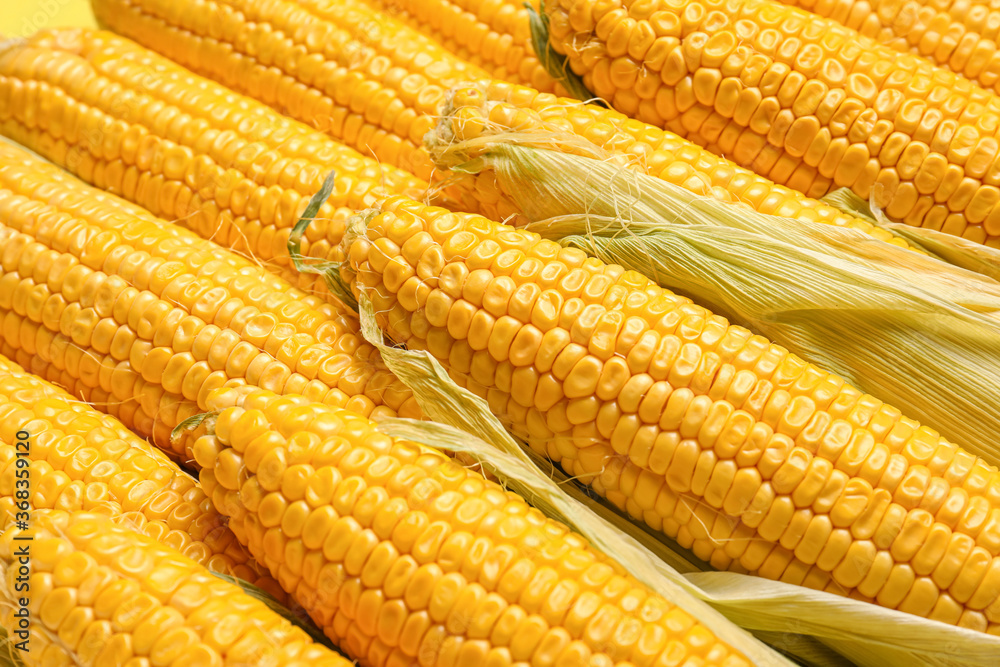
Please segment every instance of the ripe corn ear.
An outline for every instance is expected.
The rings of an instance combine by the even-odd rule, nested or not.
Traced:
[[[18,653],[26,665],[79,665],[87,667],[173,665],[177,667],[259,665],[290,667],[348,667],[353,663],[311,639],[308,634],[233,584],[217,578],[202,566],[165,545],[113,523],[108,517],[91,512],[38,511],[29,530],[12,529],[0,537],[0,575],[4,584],[0,598],[4,600],[1,618],[5,628],[17,628],[15,587],[19,574],[18,547],[30,539],[29,611],[31,615],[29,651]]]
[[[223,275],[228,285],[246,281],[251,278],[268,290],[275,292],[287,291],[288,295],[305,306],[333,320],[343,317],[343,308],[329,299],[322,281],[305,282],[290,265],[277,270],[275,265],[269,265],[270,272],[262,271],[260,265],[236,253],[221,251],[215,243],[208,243],[196,234],[176,224],[170,224],[152,215],[145,209],[84,183],[52,164],[41,160],[13,144],[0,140],[0,187],[10,191],[31,192],[33,198],[46,201],[47,196],[63,212],[86,219],[105,228],[115,228],[143,221],[131,240],[143,251],[168,256],[182,261],[193,270],[200,271],[205,267],[225,265],[229,270]],[[302,289],[289,286],[296,281],[305,285]],[[308,247],[308,241],[303,241],[303,247]],[[155,229],[156,233],[143,235]]]
[[[9,45],[0,56],[0,132],[64,167],[87,182],[140,205],[164,219],[175,220],[202,235],[272,267],[285,278],[311,290],[323,290],[322,282],[292,270],[287,249],[288,233],[329,172],[336,170],[335,193],[319,213],[316,228],[304,238],[303,253],[332,261],[348,217],[387,192],[422,197],[427,183],[398,169],[382,165],[269,108],[208,81],[121,37],[95,30],[69,29],[41,32],[18,44]]]
[[[894,221],[942,230],[982,243],[1000,244],[1000,98],[953,73],[916,56],[900,54],[828,19],[767,0],[713,0],[598,3],[594,0],[557,0],[544,5],[550,17],[550,42],[594,93],[625,114],[684,136],[778,183],[789,183],[797,170],[802,191],[847,186],[864,199],[871,197]]]
[[[497,79],[529,86],[539,91],[568,97],[567,91],[551,77],[534,50],[530,25],[530,11],[539,12],[538,1],[531,2],[530,10],[524,2],[512,0],[493,0],[489,2],[475,2],[468,0],[365,0],[370,4],[387,12],[399,12],[398,17],[416,30],[432,37],[452,53],[482,69]]]
[[[628,118],[616,111],[536,92],[529,88],[496,82],[460,87],[454,91],[435,131],[427,139],[436,163],[446,169],[476,158],[476,150],[488,149],[488,135],[517,132],[524,142],[535,140],[539,146],[588,156],[601,149],[623,156],[628,167],[672,183],[699,195],[745,204],[762,213],[849,227],[896,245],[908,245],[890,233],[790,188],[770,181],[668,131]],[[494,220],[510,220],[517,226],[530,222],[505,191],[493,171],[485,169],[474,175],[463,176],[454,187],[466,189],[468,198],[476,199],[480,213]]]
[[[732,667],[751,664],[689,613],[654,594],[581,538],[526,504],[524,500],[434,450],[379,434],[372,422],[344,410],[248,388],[219,389],[208,400],[219,413],[214,433],[197,438],[194,450],[203,481],[220,510],[245,527],[249,549],[265,563],[333,641],[363,664],[381,667],[412,665],[595,665],[714,664]]]
[[[485,399],[494,413],[537,452],[560,464],[568,475],[581,479],[633,518],[667,534],[711,565],[846,595],[913,614],[992,633],[1000,633],[1000,472],[879,400],[643,277],[529,233],[468,214],[457,214],[394,197],[350,239],[344,277],[369,296],[381,326],[395,342],[426,350],[444,364],[454,380]]]
[[[962,1],[941,3],[924,0],[873,0],[869,2],[858,2],[854,0],[780,0],[785,4],[799,7],[837,22],[900,52],[918,54],[965,77],[986,89],[1000,92],[1000,55],[997,48],[997,40],[1000,33],[1000,11],[995,3]]]
[[[186,418],[202,411],[206,394],[228,382],[247,383],[286,393],[297,393],[373,416],[420,415],[413,397],[384,366],[374,348],[362,340],[356,320],[336,311],[333,318],[301,302],[298,291],[264,271],[191,234],[148,216],[121,215],[118,205],[105,203],[109,196],[73,198],[79,192],[45,180],[45,164],[6,144],[0,154],[13,157],[0,168],[0,339],[30,356],[30,372],[45,376],[49,366],[72,377],[89,402],[110,405],[125,425],[186,461],[183,444],[170,444],[170,431]],[[10,164],[24,166],[32,161],[39,169],[36,180],[3,177]]]
[[[252,560],[202,490],[200,484],[152,446],[129,431],[117,419],[101,413],[57,387],[31,375],[9,359],[0,356],[0,531],[10,530],[18,516],[15,501],[20,457],[29,461],[31,487],[30,511],[46,510],[100,512],[176,550],[210,570],[242,579],[282,599],[284,594],[277,582],[267,575]],[[28,436],[19,440],[18,432]]]
[[[450,54],[441,45],[394,19],[354,0],[284,0],[262,3],[251,0],[179,0],[167,3],[150,0],[92,0],[95,15],[103,24],[188,68],[277,109],[386,164],[395,165],[429,181],[433,170],[421,140],[431,127],[447,90],[458,83],[486,78],[486,72]]]

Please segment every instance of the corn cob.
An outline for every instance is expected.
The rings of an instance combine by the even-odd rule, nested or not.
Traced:
[[[295,288],[289,289],[289,281],[303,282],[299,273],[289,266],[277,272],[284,280],[261,269],[258,265],[235,253],[219,252],[215,245],[207,243],[196,234],[177,225],[167,224],[140,207],[87,185],[52,164],[42,161],[11,144],[0,141],[0,188],[34,194],[28,195],[49,202],[65,213],[85,219],[106,229],[116,229],[135,220],[144,220],[143,230],[157,229],[158,233],[148,236],[138,234],[132,239],[137,248],[164,258],[177,259],[193,270],[200,271],[207,265],[210,272],[223,263],[229,270],[217,274],[225,287],[237,287],[251,278],[269,293],[287,292],[293,299],[333,320],[343,317],[342,309],[320,296]],[[320,281],[307,286],[313,292],[326,293]]]
[[[812,192],[815,181],[848,187],[865,200],[870,196],[894,220],[943,230],[980,242],[1000,238],[1000,97],[918,57],[900,54],[827,19],[765,0],[704,0],[692,4],[675,1],[600,3],[589,0],[560,0],[544,6],[550,17],[550,44],[561,53],[594,93],[611,101],[615,109],[656,126],[667,128],[784,185],[796,169],[802,171],[800,190]]]
[[[379,164],[264,106],[207,81],[129,41],[105,32],[72,29],[40,32],[28,40],[8,46],[0,56],[0,132],[61,165],[89,183],[141,205],[158,216],[179,221],[202,236],[243,253],[277,270],[283,277],[322,292],[322,282],[292,270],[287,249],[288,233],[331,169],[336,170],[335,194],[320,212],[316,230],[304,239],[303,252],[326,260],[338,245],[347,218],[386,192],[422,197],[426,183],[400,170]]]
[[[344,250],[351,261],[343,276],[370,297],[380,324],[394,341],[428,351],[447,367],[455,380],[483,398],[514,434],[633,517],[670,536],[714,566],[824,590],[981,631],[1000,632],[1000,472],[873,397],[641,276],[524,232],[470,214],[456,214],[393,197]]]
[[[253,266],[241,271],[224,261],[225,251],[200,238],[177,243],[174,229],[153,219],[113,215],[115,209],[94,199],[87,214],[61,208],[68,192],[55,182],[39,188],[8,182],[0,185],[0,338],[30,356],[30,372],[51,377],[44,367],[49,365],[71,376],[88,401],[115,406],[116,415],[125,425],[181,458],[186,457],[183,444],[170,444],[170,431],[186,418],[201,411],[207,392],[228,382],[244,382],[286,393],[303,393],[315,399],[375,416],[420,415],[414,399],[381,363],[376,350],[361,339],[356,320],[342,316],[331,318],[299,302],[295,290]],[[23,162],[27,155],[7,146],[3,154],[15,151]]]
[[[234,253],[221,252],[215,244],[207,243],[197,235],[177,225],[167,224],[140,207],[87,185],[51,164],[40,160],[14,145],[0,141],[0,187],[46,204],[63,213],[98,226],[102,230],[131,230],[129,240],[138,249],[161,258],[182,261],[188,269],[219,279],[221,285],[253,300],[261,300],[266,307],[292,308],[289,312],[299,316],[312,310],[337,323],[342,331],[357,326],[344,321],[344,311],[321,298],[289,286],[287,282],[264,271],[256,264]],[[262,298],[268,293],[287,294],[287,299],[278,296],[278,305],[274,306]],[[316,327],[315,316],[306,314],[300,322],[311,329]],[[307,308],[286,306],[288,300],[297,301]],[[257,290],[247,291],[248,283],[257,283]],[[287,276],[296,276],[298,272],[288,267]]]
[[[837,22],[898,51],[919,54],[962,75],[986,89],[1000,92],[1000,58],[996,44],[1000,30],[1000,15],[996,3],[967,1],[931,2],[927,0],[873,0],[866,2],[851,0],[780,0],[785,4],[796,6]]]
[[[271,106],[387,164],[398,166],[428,180],[433,170],[421,140],[431,127],[447,89],[460,83],[487,77],[484,71],[451,55],[440,45],[392,18],[353,0],[278,0],[262,3],[251,0],[183,0],[167,3],[150,0],[91,0],[96,16],[103,24],[190,69]]]
[[[4,583],[2,625],[12,631],[20,626],[14,614],[18,604],[15,586],[19,572],[18,539],[30,538],[29,651],[19,653],[26,665],[82,665],[96,667],[170,665],[177,667],[240,665],[350,667],[350,662],[322,645],[314,643],[307,633],[237,587],[210,574],[204,567],[167,546],[117,525],[105,516],[84,512],[39,511],[31,530],[8,530],[0,540],[0,574]]]
[[[127,430],[118,420],[97,411],[50,384],[28,374],[11,360],[0,356],[0,531],[7,530],[16,518],[15,495],[18,452],[18,431],[26,433],[31,447],[24,454],[30,462],[31,498],[29,502],[32,512],[43,509],[102,512],[175,549],[209,569],[248,581],[280,598],[284,595],[276,581],[263,574],[227,527],[226,521],[212,506],[199,484],[153,447]]]
[[[381,435],[367,419],[297,397],[278,397],[269,392],[245,387],[215,391],[209,401],[218,414],[214,434],[199,436],[194,447],[203,483],[219,509],[244,527],[250,550],[261,558],[328,636],[351,657],[374,667],[469,665],[644,665],[677,664],[750,665],[744,656],[720,640],[704,624],[635,581],[619,565],[591,549],[586,541],[527,505],[520,497],[468,470],[434,450]]]
[[[778,185],[667,131],[630,119],[615,111],[538,93],[528,88],[497,82],[460,87],[454,91],[435,131],[427,140],[438,166],[449,168],[478,156],[454,144],[483,138],[492,133],[523,132],[527,138],[537,137],[540,145],[586,156],[595,146],[626,157],[629,167],[680,186],[696,194],[731,202],[741,202],[763,213],[850,227],[895,245],[907,245],[888,232],[782,185]],[[479,212],[493,220],[509,220],[519,226],[529,222],[503,189],[492,171],[485,170],[473,176],[463,176],[454,187],[466,189],[465,197],[476,199]],[[479,142],[478,148],[489,147]]]
[[[531,2],[531,10],[522,2],[501,0],[485,3],[462,0],[365,0],[370,4],[385,10],[401,12],[399,18],[414,28],[432,37],[452,53],[491,74],[494,78],[530,86],[540,92],[568,96],[568,92],[550,76],[534,51],[530,26],[529,11],[538,11],[538,1]]]

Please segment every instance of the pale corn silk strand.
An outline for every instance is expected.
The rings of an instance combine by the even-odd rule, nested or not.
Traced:
[[[553,518],[579,530],[595,547],[627,566],[630,574],[659,594],[692,614],[719,638],[750,657],[758,665],[785,665],[790,663],[753,640],[685,591],[678,572],[650,554],[637,543],[629,542],[624,549],[620,545],[621,533],[594,517],[595,525],[579,520],[581,493],[573,501],[539,471],[539,467],[553,468],[539,459],[534,463],[491,413],[483,401],[455,384],[441,365],[426,352],[409,351],[387,345],[376,322],[373,306],[365,293],[351,303],[359,309],[362,335],[385,355],[385,363],[406,385],[418,388],[417,400],[430,411],[426,415],[438,423],[401,419],[379,427],[384,433],[455,453],[460,458],[470,459]],[[303,271],[324,274],[333,293],[352,294],[340,276],[340,265],[335,262],[314,262],[300,254],[298,242],[316,211],[332,189],[335,174],[331,174],[309,204],[303,217],[290,236],[289,250],[296,267]],[[363,211],[353,218],[345,234],[345,244],[364,233],[368,222],[377,211]],[[694,566],[675,553],[671,558],[688,569]],[[490,441],[489,445],[468,433],[481,434]],[[522,470],[522,476],[512,474],[513,470]]]
[[[363,335],[386,355],[386,363],[414,393],[433,421],[427,422],[405,419],[393,419],[380,424],[379,429],[389,435],[469,455],[530,503],[555,520],[565,523],[582,534],[594,547],[627,567],[629,574],[703,623],[722,640],[742,652],[760,667],[791,664],[780,656],[752,639],[694,596],[678,572],[643,548],[639,543],[623,534],[570,498],[550,479],[541,473],[538,467],[491,413],[484,402],[452,381],[443,367],[426,352],[405,350],[385,345],[370,300],[362,293],[359,303]]]
[[[17,655],[13,645],[8,636],[5,628],[0,627],[0,667],[23,667],[23,663]]]
[[[846,188],[840,188],[823,197],[822,201],[835,207],[848,214],[865,219],[905,239],[911,244],[951,264],[1000,281],[1000,249],[994,248],[973,242],[963,238],[932,229],[891,222],[873,201],[868,203]]]
[[[932,257],[919,256],[848,228],[791,220],[758,212],[747,206],[702,197],[674,184],[627,168],[621,158],[596,148],[587,157],[550,150],[534,150],[527,145],[539,145],[534,133],[523,143],[521,133],[509,133],[499,142],[484,141],[478,158],[466,168],[488,168],[494,171],[530,221],[546,223],[531,230],[553,239],[579,232],[579,214],[604,236],[645,235],[662,230],[667,224],[696,224],[721,226],[769,236],[791,244],[804,243],[821,253],[835,253],[852,261],[863,260],[908,282],[926,286],[926,276],[934,276],[934,290],[948,300],[978,312],[990,313],[1000,310],[1000,286],[988,269],[989,258],[1000,267],[1000,251],[950,235],[889,221],[879,214],[844,207],[845,212],[868,220],[899,235],[911,233],[905,240]],[[954,265],[939,254],[939,248],[956,248]],[[937,245],[919,245],[922,239],[937,239]],[[594,216],[613,219],[598,222]],[[627,224],[627,231],[614,229]],[[969,256],[988,268],[979,267]],[[545,143],[562,144],[561,139]]]
[[[516,227],[527,223],[529,218],[508,195],[489,170],[475,174],[480,152],[502,140],[616,162],[622,167],[654,175],[696,193],[729,201],[742,201],[765,213],[797,216],[855,229],[899,246],[913,248],[906,241],[877,226],[874,222],[858,218],[755,174],[669,133],[593,105],[536,95],[527,87],[505,92],[501,84],[453,90],[442,113],[442,119],[424,139],[437,165],[452,172],[451,182],[457,182],[456,189],[472,190],[484,213],[496,220],[508,220]],[[534,102],[523,101],[530,96]]]
[[[991,246],[1000,242],[1000,209],[995,179],[1000,97],[923,58],[898,53],[828,19],[766,0],[672,0],[608,5],[590,0],[557,0],[546,5],[551,21],[550,40],[556,50],[564,54],[594,93],[612,101],[612,107],[638,120],[668,129],[753,168],[757,173],[818,196],[837,186],[848,186],[864,198],[874,193],[894,220],[941,229]]]
[[[839,250],[863,259],[910,282],[926,282],[926,275],[934,275],[936,289],[951,301],[981,312],[995,311],[999,303],[1000,285],[986,275],[978,276],[911,253],[901,253],[894,247],[868,242],[867,237],[827,225],[791,225],[779,218],[760,214],[746,207],[736,207],[708,199],[701,206],[711,214],[701,213],[691,205],[704,199],[672,184],[625,169],[623,160],[591,145],[586,155],[595,159],[589,160],[555,151],[526,149],[518,144],[538,146],[563,145],[563,139],[555,135],[540,143],[538,133],[508,133],[491,140],[487,138],[455,144],[451,150],[480,156],[458,168],[468,170],[487,168],[494,170],[501,185],[509,188],[530,221],[540,221],[559,216],[579,214],[592,221],[594,215],[609,217],[628,224],[628,234],[643,234],[661,229],[663,218],[684,225],[694,216],[701,224],[717,224],[756,232],[762,229],[772,235],[802,232],[821,244],[824,252]],[[573,233],[580,226],[571,216],[562,221],[549,221],[544,227],[532,229],[553,239]],[[931,231],[884,223],[916,232],[919,238]],[[986,247],[979,257],[997,257],[996,251]],[[969,247],[969,243],[959,239],[960,247]],[[869,212],[866,217],[876,222]]]
[[[765,336],[807,360],[836,373],[863,390],[890,402],[910,416],[939,428],[947,438],[996,465],[1000,460],[1000,417],[982,397],[1000,394],[1000,284],[991,278],[881,242],[849,229],[779,218],[697,195],[670,183],[629,170],[614,158],[586,157],[520,145],[515,133],[472,151],[458,144],[452,149],[478,155],[465,169],[492,169],[501,186],[533,222],[529,230],[582,249],[604,261],[645,273],[660,283]]]
[[[432,423],[390,418],[379,423],[379,429],[391,436],[470,455],[507,485],[555,520],[566,523],[615,560],[627,564],[630,574],[690,613],[761,666],[789,663],[720,620],[713,610],[806,664],[825,667],[852,663],[864,667],[919,664],[946,667],[993,666],[1000,651],[1000,638],[839,596],[751,576],[705,570],[708,565],[691,556],[664,535],[647,532],[626,520],[514,440],[490,411],[485,402],[454,383],[441,365],[427,352],[404,350],[384,344],[370,301],[363,294],[359,302],[363,336],[381,351],[386,364],[411,390]]]

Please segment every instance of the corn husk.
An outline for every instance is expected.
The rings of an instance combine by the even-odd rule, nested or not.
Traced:
[[[745,207],[697,196],[670,183],[622,168],[619,163],[503,142],[479,151],[478,167],[492,169],[504,189],[534,222],[528,228],[547,238],[578,247],[603,260],[640,271],[665,286],[758,333],[901,410],[906,415],[939,430],[948,439],[995,464],[1000,463],[1000,413],[989,398],[1000,394],[1000,281],[881,241],[851,229],[765,215]]]
[[[632,536],[622,533],[606,519],[589,510],[585,493],[572,498],[551,477],[542,473],[541,468],[552,469],[551,463],[532,458],[491,413],[483,400],[456,385],[441,365],[426,352],[410,351],[385,345],[369,299],[363,295],[359,301],[363,336],[380,350],[384,362],[413,392],[424,412],[433,422],[397,418],[379,421],[379,429],[388,435],[403,438],[435,448],[468,455],[486,470],[497,477],[504,486],[518,493],[533,506],[582,534],[596,548],[625,566],[631,575],[668,600],[680,606],[697,618],[719,637],[751,658],[759,667],[791,664],[786,659],[753,639],[691,593],[684,577],[663,558],[654,555]],[[681,555],[667,555],[675,562],[691,570],[696,566]]]
[[[566,57],[556,52],[548,39],[549,31],[549,17],[544,9],[545,4],[544,0],[539,0],[539,10],[535,10],[531,3],[525,2],[524,4],[528,11],[532,46],[545,70],[552,78],[560,83],[571,96],[579,100],[596,102],[603,106],[607,106],[595,98],[586,87],[582,78],[571,69],[567,61]]]
[[[957,236],[932,229],[917,227],[890,221],[879,208],[862,199],[847,188],[840,188],[822,198],[824,202],[854,216],[866,219],[902,238],[924,251],[952,264],[989,277],[1000,281],[1000,249],[992,248]]]
[[[389,435],[468,455],[552,518],[571,526],[600,550],[626,566],[633,576],[698,618],[722,638],[745,653],[757,666],[789,664],[777,651],[793,656],[802,664],[828,667],[853,663],[863,666],[922,665],[956,666],[994,665],[1000,650],[1000,638],[928,620],[854,600],[778,582],[733,573],[702,571],[705,566],[662,535],[652,535],[624,519],[513,439],[482,400],[456,385],[430,354],[385,346],[369,300],[363,296],[359,301],[363,336],[379,348],[385,363],[412,391],[426,414],[439,423],[390,418],[380,423],[378,428]],[[769,642],[776,650],[769,650],[724,621],[723,617]]]
[[[9,638],[5,628],[0,627],[0,667],[23,667],[23,662],[13,644]]]
[[[627,567],[636,578],[696,616],[722,638],[748,655],[757,665],[790,664],[781,654],[793,655],[803,665],[832,666],[853,663],[864,666],[905,664],[950,665],[992,665],[1000,648],[1000,639],[830,594],[737,574],[703,571],[707,566],[664,536],[647,531],[629,521],[510,436],[481,399],[458,387],[430,354],[387,346],[377,325],[370,301],[363,293],[358,301],[362,335],[380,351],[384,363],[410,388],[427,416],[439,423],[397,419],[383,420],[378,426],[383,432],[442,450],[465,455],[551,517],[566,524],[587,538],[594,546]],[[372,212],[363,212],[349,224],[348,235],[361,234]],[[778,648],[771,651],[722,620],[723,616]],[[329,266],[330,280],[339,281],[340,266]]]
[[[350,290],[339,277],[339,263],[301,255],[301,242],[308,225],[314,221],[322,206],[332,194],[337,172],[332,170],[326,177],[319,191],[314,194],[303,213],[290,233],[287,247],[294,267],[299,272],[318,275],[323,277],[331,294],[352,310],[357,310],[357,305]]]

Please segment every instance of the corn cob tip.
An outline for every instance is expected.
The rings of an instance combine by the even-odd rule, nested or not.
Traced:
[[[609,159],[612,155],[587,139],[561,127],[538,121],[524,113],[512,100],[523,89],[507,91],[508,86],[494,83],[488,89],[482,84],[471,83],[451,89],[442,108],[438,122],[424,137],[424,144],[437,167],[475,174],[479,167],[471,161],[485,156],[490,146],[513,144],[557,149],[566,152],[601,159]],[[548,102],[554,105],[583,107],[584,103],[548,95]]]
[[[436,167],[443,169],[452,169],[468,161],[470,157],[468,142],[477,140],[490,133],[489,122],[490,104],[483,93],[482,87],[473,83],[468,85],[455,87],[448,91],[436,123],[424,136],[423,143]],[[494,127],[493,131],[501,131],[500,127]]]

